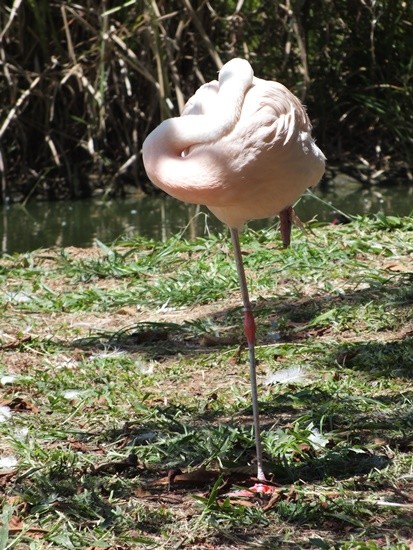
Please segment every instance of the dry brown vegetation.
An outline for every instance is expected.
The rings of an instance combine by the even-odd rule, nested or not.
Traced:
[[[412,120],[410,114],[412,90],[413,4],[403,0],[381,1],[323,1],[318,4],[303,0],[271,3],[256,0],[207,2],[203,0],[73,1],[37,1],[7,0],[0,5],[0,141],[0,179],[2,200],[27,200],[33,196],[52,198],[88,196],[98,189],[114,195],[126,192],[130,185],[147,188],[139,156],[141,145],[149,130],[163,118],[178,114],[184,102],[202,82],[215,78],[222,63],[235,55],[250,59],[258,76],[279,80],[292,88],[308,106],[319,145],[326,152],[331,167],[335,165],[364,181],[377,181],[410,175],[411,162]]]

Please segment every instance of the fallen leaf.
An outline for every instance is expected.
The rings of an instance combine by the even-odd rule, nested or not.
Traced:
[[[138,498],[143,498],[152,496],[152,494],[144,489],[142,486],[138,486],[133,492],[133,495]]]
[[[77,440],[71,437],[68,441],[71,448],[76,451],[87,453],[94,452],[92,453],[102,454],[104,451],[101,447],[97,446],[92,446]]]
[[[38,527],[32,526],[25,526],[23,522],[20,517],[14,515],[9,519],[8,529],[9,535],[17,535],[21,533],[28,534],[33,537],[40,537],[48,533],[48,531],[44,529]]]
[[[230,503],[233,505],[248,507],[255,507],[256,505],[256,503],[254,501],[250,500],[246,500],[235,498],[230,498]]]
[[[32,338],[31,336],[26,336],[26,337],[18,339],[16,339],[10,342],[3,344],[0,345],[0,349],[4,350],[17,348],[22,344],[28,342],[30,342]]]
[[[0,402],[0,406],[4,406],[9,407],[9,409],[15,412],[29,412],[38,413],[38,408],[32,403],[23,398],[17,397],[15,399]]]
[[[92,466],[91,473],[95,475],[102,474],[109,474],[120,473],[130,468],[137,469],[138,465],[137,455],[131,453],[125,460],[117,461],[111,461],[101,464],[97,466]]]
[[[0,471],[0,487],[4,486],[11,481],[12,478],[14,477],[18,470],[15,468],[11,468],[4,470]]]
[[[412,266],[407,263],[396,262],[394,261],[392,262],[388,262],[384,264],[384,268],[395,272],[409,272],[412,270]]]
[[[281,500],[282,496],[282,492],[281,489],[278,493],[274,493],[271,497],[267,504],[263,507],[263,511],[267,511],[271,509]]]
[[[173,476],[173,481],[171,481],[171,477],[167,475],[161,478],[152,481],[148,483],[148,487],[160,487],[165,486],[170,487],[172,484],[177,487],[194,487],[206,484],[216,480],[219,475],[219,471],[208,470],[205,468],[199,468],[199,469],[184,473],[177,474]]]

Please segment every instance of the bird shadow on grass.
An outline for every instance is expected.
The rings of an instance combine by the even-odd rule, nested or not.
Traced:
[[[371,330],[370,323],[375,323],[377,331],[387,331],[386,320],[389,324],[394,320],[390,318],[391,314],[403,317],[410,326],[410,330],[413,335],[413,274],[404,273],[399,276],[382,282],[371,282],[369,287],[320,295],[307,296],[300,298],[291,298],[267,297],[258,301],[255,307],[255,311],[258,318],[263,317],[278,330],[279,337],[285,341],[298,340],[329,334],[333,326],[337,333],[354,328],[359,332],[367,333]],[[366,318],[360,318],[358,310],[365,307],[370,307],[371,322],[363,308]]]
[[[268,297],[258,299],[254,306],[258,332],[257,344],[262,345],[305,341],[311,338],[313,342],[320,336],[328,335],[334,329],[339,339],[340,329],[334,328],[341,322],[345,331],[351,329],[358,322],[369,323],[368,319],[354,319],[357,309],[369,304],[375,304],[378,313],[372,312],[378,326],[371,332],[392,333],[392,328],[386,328],[386,315],[391,314],[397,317],[399,325],[402,318],[406,321],[403,327],[395,330],[392,339],[403,338],[413,335],[413,274],[403,274],[396,280],[377,283],[370,287],[339,294],[326,294],[302,298]],[[98,332],[92,336],[72,341],[71,346],[83,349],[114,349],[140,353],[150,360],[159,360],[176,355],[197,355],[221,348],[244,346],[244,339],[241,326],[242,320],[242,306],[226,308],[212,314],[201,315],[196,319],[180,323],[151,321],[134,323],[113,331]],[[365,359],[374,360],[374,355],[380,356],[383,352],[379,342],[375,353],[373,344],[356,344],[343,345],[334,361],[354,363],[356,355],[361,362]],[[398,347],[391,344],[385,348],[385,353],[391,355]],[[363,325],[361,328],[355,327],[359,332],[369,334],[371,328]]]
[[[383,416],[370,419],[363,399],[358,402],[326,391],[313,392],[310,388],[300,388],[291,386],[281,395],[262,403],[264,441],[268,436],[276,446],[275,452],[264,453],[267,470],[277,483],[314,482],[330,477],[347,479],[385,468],[391,461],[390,455],[382,450],[385,443],[389,449],[409,450],[413,438],[406,436],[394,435],[404,424],[411,425],[413,411],[401,413],[392,411]],[[102,431],[98,437],[100,443],[131,452],[150,456],[159,454],[165,458],[149,469],[127,469],[126,475],[133,477],[139,475],[143,481],[166,475],[166,470],[174,467],[184,471],[188,468],[198,470],[210,465],[220,463],[220,468],[235,475],[236,483],[254,475],[255,448],[250,426],[252,411],[247,408],[237,412],[229,419],[223,419],[219,411],[198,412],[181,406],[152,404],[150,408],[150,418],[131,420],[120,427]],[[320,425],[320,418],[327,424],[331,424],[327,444],[322,452],[316,451],[309,443],[306,425],[311,419],[315,425]],[[212,477],[203,475],[189,482],[189,490],[199,485],[209,485]],[[381,446],[370,444],[374,439],[386,432],[390,434]],[[297,406],[299,400],[307,417],[301,426]],[[277,428],[269,419],[280,414],[281,409],[283,421]],[[406,395],[397,395],[392,398],[398,402]],[[288,403],[292,401],[296,404],[289,410]],[[308,417],[309,408],[312,416]]]
[[[112,447],[115,442],[122,442],[122,447],[116,454],[120,457],[124,448],[125,458],[98,465],[89,471],[88,476],[96,477],[101,479],[110,478],[115,474],[119,478],[133,481],[143,488],[138,497],[146,498],[179,495],[192,494],[194,490],[209,491],[221,475],[227,492],[231,486],[248,486],[252,484],[255,476],[254,456],[255,452],[253,440],[248,440],[243,432],[230,425],[222,427],[201,425],[199,421],[196,425],[189,423],[185,425],[185,434],[179,427],[165,436],[156,425],[132,423],[120,430],[113,429],[102,433],[99,438],[101,442]],[[347,480],[368,476],[372,472],[384,469],[391,463],[391,457],[383,451],[369,449],[347,443],[330,441],[330,447],[319,453],[306,446],[293,452],[287,446],[285,455],[271,456],[264,454],[268,479],[279,486],[285,486],[294,483],[302,484],[315,483],[326,479]],[[232,446],[219,466],[216,460],[211,461],[211,449],[202,444],[208,439],[217,441],[217,445],[227,443],[230,437]],[[146,446],[149,457],[155,449],[160,450],[165,457],[163,461],[148,465],[145,460],[136,460],[136,456],[141,456]],[[127,491],[128,486],[119,483],[120,490]],[[162,409],[157,412],[162,415]]]

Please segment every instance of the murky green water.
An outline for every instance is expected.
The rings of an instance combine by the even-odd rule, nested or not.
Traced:
[[[131,236],[137,234],[158,239],[164,239],[177,232],[185,230],[184,235],[188,238],[203,234],[207,231],[221,231],[223,227],[206,209],[184,204],[168,197],[144,197],[140,199],[111,200],[105,201],[96,199],[82,201],[43,203],[33,202],[24,207],[18,204],[0,209],[0,253],[26,252],[39,248],[55,246],[62,247],[72,246],[85,247],[92,245],[96,238],[107,244],[125,234]],[[296,208],[297,213],[304,222],[315,217],[321,221],[332,221],[335,217],[334,210],[339,210],[350,215],[382,213],[388,214],[407,215],[413,214],[413,186],[405,184],[387,188],[363,187],[353,182],[346,182],[341,185],[331,186],[327,189],[317,188],[316,195],[323,202],[312,196],[304,196]],[[269,226],[274,222],[266,220],[249,224],[255,228]]]

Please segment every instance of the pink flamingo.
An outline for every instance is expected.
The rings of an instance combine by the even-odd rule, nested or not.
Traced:
[[[325,157],[312,138],[310,121],[299,99],[280,83],[256,78],[250,64],[245,60],[236,58],[225,64],[219,72],[218,80],[202,85],[188,101],[181,116],[165,120],[147,137],[143,145],[143,160],[148,177],[158,187],[179,200],[205,205],[230,229],[244,309],[244,329],[248,345],[257,463],[257,478],[265,482],[259,420],[255,352],[255,324],[248,292],[239,241],[239,231],[247,221],[279,215],[284,245],[289,245],[291,224],[292,206],[306,189],[317,184],[324,173]]]

